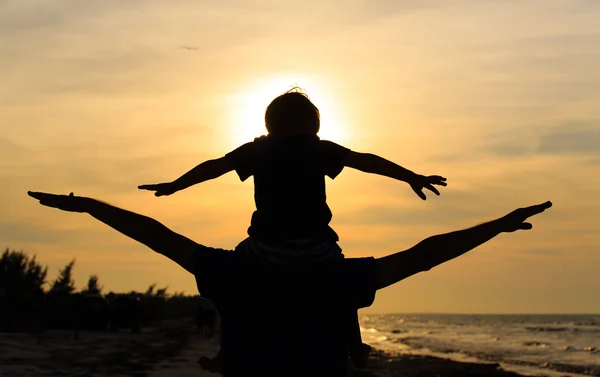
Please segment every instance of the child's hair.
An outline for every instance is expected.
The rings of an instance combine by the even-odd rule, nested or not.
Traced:
[[[269,134],[296,134],[300,133],[304,134],[308,133],[313,134],[317,134],[320,128],[320,116],[318,108],[313,104],[305,93],[301,92],[301,88],[295,87],[285,93],[275,98],[268,106],[265,113],[265,124]]]

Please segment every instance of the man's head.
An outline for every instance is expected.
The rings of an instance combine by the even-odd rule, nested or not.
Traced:
[[[300,89],[296,87],[274,99],[267,108],[265,114],[265,124],[269,134],[280,135],[317,134],[320,128],[320,117],[318,108],[311,102],[307,95],[298,90]]]

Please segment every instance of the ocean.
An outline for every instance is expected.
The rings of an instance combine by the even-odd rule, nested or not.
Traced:
[[[384,351],[428,355],[462,361],[499,363],[503,369],[529,375],[562,376],[600,376],[600,315],[462,315],[440,314],[387,314],[385,315],[360,315],[361,329],[364,342]]]

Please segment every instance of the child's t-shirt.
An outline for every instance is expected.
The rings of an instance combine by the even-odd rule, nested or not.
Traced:
[[[251,237],[268,245],[280,245],[299,240],[307,240],[327,242],[335,242],[339,240],[338,236],[329,224],[333,215],[326,202],[325,175],[333,179],[343,170],[345,161],[350,150],[333,142],[321,140],[315,135],[295,135],[286,137],[270,135],[259,137],[252,142],[246,143],[225,156],[240,177],[241,181],[245,181],[249,176],[254,176],[256,210],[253,214],[248,233]]]

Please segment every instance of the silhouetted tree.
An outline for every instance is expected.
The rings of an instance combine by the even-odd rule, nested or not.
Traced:
[[[59,275],[54,282],[53,282],[49,292],[50,294],[69,295],[75,291],[75,283],[72,277],[72,272],[75,263],[75,259],[74,259],[69,263],[61,270],[60,269]]]
[[[75,258],[59,271],[59,274],[52,284],[47,296],[48,310],[48,324],[51,328],[70,329],[77,324],[77,297],[72,293],[75,293],[75,283],[72,277],[72,273],[75,262]]]
[[[99,285],[98,280],[99,282],[98,276],[96,275],[91,275],[89,278],[86,288],[82,290],[83,295],[84,294],[101,294],[103,287]]]
[[[40,315],[43,306],[44,286],[47,273],[47,267],[43,267],[36,261],[36,257],[29,258],[23,251],[11,251],[7,248],[0,259],[0,331],[13,331],[40,326]]]
[[[84,329],[99,330],[106,330],[110,324],[111,316],[111,308],[108,299],[100,295],[103,287],[99,285],[99,279],[97,275],[91,275],[88,280],[87,286],[82,290],[80,295],[76,294],[75,301],[75,308],[80,327]]]
[[[157,289],[155,295],[155,297],[159,298],[164,300],[168,298],[168,296],[166,292],[168,288],[168,286],[161,289]]]
[[[47,266],[43,267],[37,262],[35,254],[31,259],[22,251],[11,251],[7,248],[0,259],[0,295],[11,295],[28,296],[37,295],[43,293],[43,286],[46,282],[47,270]]]
[[[160,289],[156,289],[156,283],[155,283],[151,285],[150,285],[146,291],[143,295],[143,296],[148,297],[153,297],[158,298],[165,299],[169,298],[166,292],[168,288],[168,286]]]
[[[167,302],[168,296],[166,292],[168,287],[160,289],[156,289],[156,284],[151,284],[143,295],[141,300],[144,314],[144,318],[146,322],[150,322],[164,319],[167,315]]]
[[[144,294],[144,296],[152,296],[154,295],[154,291],[156,287],[156,283],[153,283],[155,284],[150,285]]]

